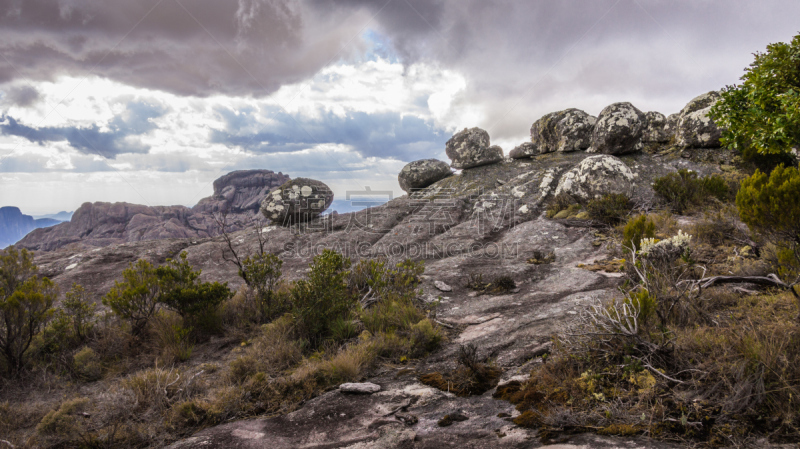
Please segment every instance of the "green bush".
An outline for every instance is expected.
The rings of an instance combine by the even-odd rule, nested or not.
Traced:
[[[183,318],[185,327],[194,327],[200,331],[213,332],[219,328],[218,307],[226,300],[233,296],[226,283],[222,284],[218,282],[199,282],[201,270],[194,271],[187,260],[187,253],[183,251],[180,255],[180,260],[167,259],[166,264],[156,269],[160,293],[158,297],[158,301],[177,313]]]
[[[84,347],[73,355],[73,368],[76,374],[83,380],[88,381],[92,381],[100,379],[102,376],[103,368],[100,358],[95,351],[88,347]]]
[[[440,328],[434,326],[432,322],[426,318],[411,326],[411,356],[417,357],[422,356],[437,349],[443,340],[444,336]]]
[[[312,346],[316,347],[325,340],[332,337],[331,325],[339,319],[352,319],[356,298],[349,290],[346,281],[351,260],[334,251],[325,248],[322,253],[314,258],[306,280],[295,281],[291,291],[292,303],[292,312],[299,330]]]
[[[85,412],[90,402],[88,398],[77,398],[79,399],[68,400],[62,403],[58,409],[51,411],[45,415],[36,427],[37,433],[47,436],[57,437],[62,440],[70,441],[79,439],[85,431],[84,417],[79,414]]]
[[[720,100],[712,108],[711,114],[722,130],[722,142],[729,148],[739,150],[744,158],[756,162],[769,169],[782,162],[786,162],[791,149],[800,147],[800,35],[796,35],[790,43],[768,44],[766,53],[756,53],[754,60],[741,78],[743,84],[728,86],[723,89]]]
[[[640,215],[635,217],[630,218],[623,229],[623,247],[630,249],[638,250],[641,246],[641,240],[644,238],[655,238],[655,223],[645,215]]]
[[[123,282],[116,281],[115,285],[103,299],[103,304],[107,306],[117,315],[131,325],[131,331],[134,336],[140,336],[145,329],[148,323],[157,310],[160,290],[155,267],[150,263],[144,260],[138,260],[135,264],[131,263],[122,273]]]
[[[18,251],[12,246],[0,253],[0,354],[8,375],[19,373],[25,366],[28,351],[35,337],[52,316],[53,312],[52,306],[58,294],[57,287],[47,278],[41,278],[36,275],[38,269],[33,262],[33,255],[26,250]]]
[[[276,255],[263,252],[246,258],[242,263],[242,268],[239,275],[245,280],[247,284],[255,293],[262,322],[266,322],[270,320],[275,316],[284,312],[280,304],[275,304],[276,300],[276,288],[280,280],[283,261]]]
[[[768,175],[758,170],[749,178],[743,181],[736,198],[736,203],[740,217],[752,229],[764,233],[779,246],[787,247],[794,252],[796,258],[800,263],[800,171],[793,167],[786,168],[780,165]]]
[[[677,171],[655,179],[652,187],[658,196],[667,203],[672,210],[677,213],[683,213],[690,207],[704,204],[711,196],[723,202],[727,197],[729,192],[727,184],[719,175],[715,175],[699,178],[696,172],[681,169]]]
[[[572,207],[574,212],[576,212],[580,209],[580,205],[577,204],[574,198],[566,193],[562,192],[551,199],[546,210],[546,216],[549,218],[553,218],[561,212],[567,210]]]
[[[623,194],[608,194],[599,199],[590,200],[586,207],[590,218],[597,221],[610,225],[617,225],[629,214],[633,207],[633,205],[629,197]]]

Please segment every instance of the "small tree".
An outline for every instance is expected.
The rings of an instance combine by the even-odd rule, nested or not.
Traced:
[[[346,282],[350,260],[339,253],[326,248],[322,253],[314,258],[306,280],[296,281],[292,289],[292,310],[298,325],[313,346],[316,346],[331,335],[331,324],[338,320],[350,318],[356,301],[354,296],[350,293]]]
[[[260,311],[264,320],[270,320],[273,314],[273,304],[275,296],[275,290],[281,276],[281,269],[283,262],[279,257],[273,254],[260,252],[245,259],[242,263],[241,272],[240,276],[248,281],[248,286],[254,290],[258,303]]]
[[[26,354],[35,336],[51,317],[53,311],[52,306],[57,296],[57,287],[48,278],[39,278],[36,274],[37,268],[33,262],[33,255],[25,250],[17,251],[13,246],[0,253],[0,347],[8,375],[14,375],[24,368]]]
[[[188,261],[186,252],[181,252],[179,260],[167,259],[166,264],[156,268],[156,275],[159,281],[160,293],[158,301],[179,314],[184,319],[184,325],[202,321],[210,316],[222,302],[228,299],[232,295],[226,284],[215,282],[199,282],[201,270],[194,271]]]
[[[157,309],[160,290],[156,270],[153,265],[145,260],[138,260],[135,264],[131,264],[122,272],[123,282],[115,282],[115,285],[103,299],[103,304],[111,308],[112,312],[130,323],[132,334],[136,336],[140,335]]]
[[[712,116],[723,129],[722,140],[727,147],[739,150],[747,160],[759,155],[788,155],[791,149],[800,147],[800,35],[796,35],[790,43],[778,43],[768,45],[766,53],[756,53],[755,58],[741,79],[744,83],[723,88],[721,100],[712,108]]]
[[[94,325],[93,320],[95,314],[96,306],[91,300],[89,293],[80,284],[74,283],[70,291],[66,293],[65,298],[62,303],[62,307],[57,312],[58,318],[65,321],[69,325],[73,337],[79,342],[83,342],[91,331]]]

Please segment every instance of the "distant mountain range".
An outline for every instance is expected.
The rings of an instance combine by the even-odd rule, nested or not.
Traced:
[[[38,228],[43,228],[53,226],[69,219],[73,213],[70,212],[62,212],[40,218],[35,218],[29,215],[25,215],[16,207],[0,207],[0,249],[16,243],[31,231]],[[67,217],[66,220],[51,217]]]
[[[58,222],[70,221],[75,211],[62,211],[54,214],[38,215],[33,215],[33,219],[52,219],[60,221]]]

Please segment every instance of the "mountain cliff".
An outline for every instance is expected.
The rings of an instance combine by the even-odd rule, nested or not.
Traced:
[[[0,248],[4,248],[15,243],[21,239],[32,230],[39,228],[44,228],[56,225],[61,221],[47,218],[35,219],[31,216],[22,214],[19,208],[15,207],[2,207],[0,210]]]

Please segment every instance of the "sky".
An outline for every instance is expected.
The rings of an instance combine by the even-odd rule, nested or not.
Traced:
[[[643,111],[676,112],[695,96],[736,83],[754,56],[772,42],[788,41],[800,31],[800,3],[796,0],[735,1],[731,0],[187,0],[0,0],[0,206],[16,206],[33,215],[76,209],[84,202],[119,201],[150,205],[193,205],[213,192],[212,181],[233,170],[262,169],[325,181],[339,198],[368,189],[401,195],[396,173],[409,161],[431,157],[447,161],[444,144],[456,131],[477,125],[507,152],[529,138],[530,125],[545,113],[575,107],[595,115],[612,102],[629,101]]]

